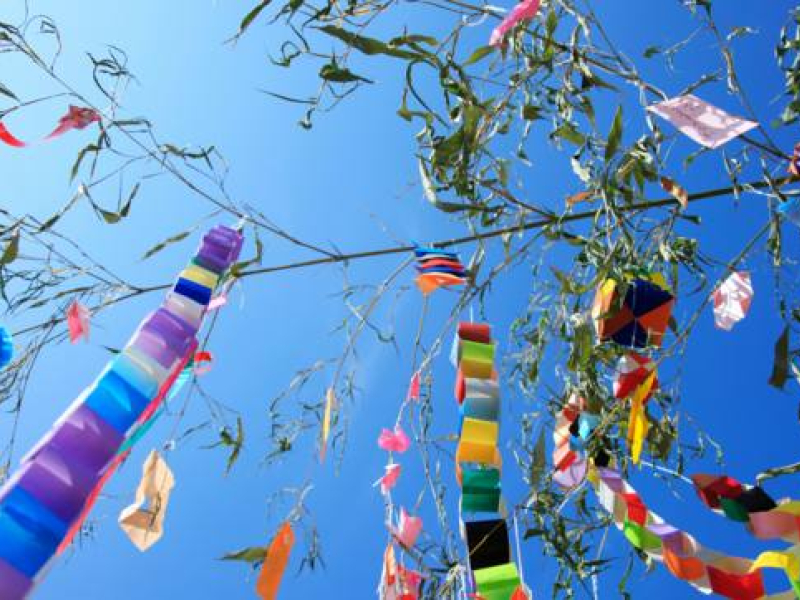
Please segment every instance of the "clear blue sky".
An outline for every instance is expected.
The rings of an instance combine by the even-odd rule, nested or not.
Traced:
[[[109,42],[126,50],[138,80],[125,99],[129,116],[148,116],[164,139],[180,144],[217,145],[230,162],[229,189],[233,197],[254,203],[274,221],[300,237],[353,250],[448,237],[461,231],[422,199],[412,157],[414,128],[392,114],[399,103],[398,71],[374,66],[368,76],[382,82],[350,99],[306,132],[294,125],[301,115],[297,106],[279,103],[259,92],[259,88],[299,94],[316,89],[311,73],[271,67],[266,54],[277,53],[277,31],[258,26],[234,48],[224,44],[251,3],[191,2],[72,3],[32,0],[33,11],[51,15],[61,26],[66,51],[61,64],[65,78],[83,91],[91,90],[86,52],[100,53]],[[85,599],[254,598],[254,576],[243,563],[218,562],[224,552],[267,543],[283,514],[269,511],[265,499],[277,488],[301,484],[313,448],[306,444],[280,464],[264,467],[268,401],[288,384],[296,370],[336,354],[342,339],[329,333],[345,315],[334,294],[343,286],[338,270],[321,268],[246,281],[226,310],[210,345],[218,360],[204,383],[213,395],[242,414],[248,429],[243,457],[228,477],[224,476],[225,452],[203,450],[216,437],[209,430],[182,442],[166,456],[177,478],[163,540],[145,555],[133,548],[115,523],[119,510],[131,502],[144,456],[169,438],[173,421],[167,417],[146,437],[93,512],[94,534],[55,565],[35,597],[43,600]],[[419,294],[407,293],[396,307],[400,353],[371,342],[361,349],[358,402],[352,406],[349,450],[338,474],[331,466],[318,472],[310,504],[320,528],[326,569],[296,577],[297,559],[292,562],[282,590],[282,598],[371,598],[377,584],[384,542],[382,499],[371,484],[382,472],[384,457],[374,444],[379,430],[393,421],[410,375],[411,348],[421,307]],[[726,448],[729,473],[747,482],[763,468],[797,461],[797,386],[791,381],[784,394],[767,387],[773,344],[779,332],[770,273],[761,257],[749,261],[757,293],[751,316],[730,334],[715,330],[710,312],[704,316],[684,356],[664,373],[677,376],[684,411]],[[129,218],[115,226],[100,226],[86,205],[64,220],[64,232],[81,238],[90,251],[139,283],[162,283],[172,278],[194,250],[196,235],[145,264],[138,259],[155,242],[181,230],[208,212],[182,187],[164,178],[146,182]],[[102,345],[119,347],[160,298],[152,295],[107,312],[97,321],[91,345],[51,347],[33,375],[21,421],[16,455],[29,447],[100,370],[107,357]],[[0,197],[4,206],[46,218],[76,191],[67,176],[75,154],[91,134],[83,132],[23,152],[0,147]],[[755,25],[764,35],[742,44],[738,59],[757,111],[766,123],[776,114],[773,101],[783,87],[772,57],[773,44],[793,2],[728,0],[717,7],[723,25]],[[749,557],[768,546],[755,544],[743,530],[706,512],[687,488],[676,488],[681,500],[645,472],[634,479],[648,504],[665,518],[717,549]],[[673,43],[673,31],[692,28],[676,1],[614,1],[606,8],[610,32],[634,56],[646,46]],[[725,198],[691,209],[703,219],[702,229],[685,226],[715,257],[733,256],[767,216],[762,198],[749,196],[738,203]],[[535,167],[521,175],[532,200],[558,205],[577,187],[564,162],[553,164],[541,124],[528,145]],[[524,265],[499,282],[487,309],[503,349],[509,348],[508,327],[532,290],[528,269]],[[658,568],[645,578],[643,564],[636,564],[629,587],[635,598],[689,598],[696,593]],[[433,364],[437,432],[455,432],[457,411],[451,395],[452,368],[443,355]],[[539,597],[547,597],[554,572],[535,541],[522,546],[527,581]],[[28,98],[54,89],[12,60],[3,68],[2,81]],[[701,157],[690,175],[678,177],[690,190],[725,185],[718,157]],[[14,130],[26,138],[44,131],[61,110],[56,103],[13,117]],[[361,284],[378,282],[400,263],[397,256],[355,265],[350,276]],[[697,75],[695,62],[685,56],[671,76],[657,79],[667,92],[678,92]],[[398,498],[413,505],[422,480],[411,465],[399,484]],[[537,406],[504,387],[508,432],[512,419]],[[452,294],[434,295],[427,336],[432,336],[452,303]],[[287,245],[269,242],[265,250],[265,264],[282,264],[301,256]],[[525,495],[519,474],[508,468],[504,476],[504,492],[512,505]],[[182,428],[207,421],[208,408],[195,398]],[[624,556],[628,547],[619,533],[612,531],[604,556]],[[701,95],[736,113],[720,84]],[[626,112],[626,129],[632,137],[643,128],[641,111]],[[795,480],[769,486],[774,495],[800,495]],[[13,22],[20,17],[20,1],[0,8],[0,19]],[[616,569],[600,583],[603,596],[616,597]],[[701,297],[679,298],[678,317],[689,315]],[[672,150],[677,163],[694,147],[681,139]],[[786,226],[787,244],[797,257],[797,229]],[[322,380],[303,399],[316,401],[325,392]],[[777,138],[787,152],[796,140],[784,133]],[[0,435],[6,435],[11,418],[0,413]],[[451,519],[457,516],[456,493],[448,498]],[[422,516],[434,524],[428,497]],[[25,320],[24,314],[8,321],[12,328]],[[489,37],[489,23],[473,33]],[[714,468],[699,463],[690,472]]]

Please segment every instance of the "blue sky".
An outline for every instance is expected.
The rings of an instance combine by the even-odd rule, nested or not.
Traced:
[[[66,51],[60,64],[66,79],[83,91],[92,90],[86,52],[100,53],[109,42],[126,50],[138,80],[124,99],[129,116],[148,116],[164,139],[180,144],[217,145],[230,162],[229,191],[233,197],[253,203],[277,223],[302,238],[354,250],[444,238],[462,231],[421,197],[413,155],[415,129],[393,115],[399,101],[398,70],[388,62],[370,66],[366,75],[379,81],[316,122],[310,133],[295,126],[301,111],[263,95],[262,89],[301,94],[316,89],[312,71],[272,68],[266,55],[277,52],[277,31],[258,26],[234,47],[223,43],[236,29],[244,8],[220,2],[69,3],[33,0],[33,11],[51,15],[61,27]],[[132,500],[144,456],[170,438],[174,420],[166,417],[140,445],[91,515],[95,533],[55,565],[35,596],[40,599],[253,598],[254,576],[244,564],[217,561],[224,552],[266,543],[284,514],[267,506],[265,498],[281,487],[301,485],[315,448],[305,443],[280,464],[264,467],[268,403],[301,368],[338,353],[343,340],[329,333],[346,314],[334,296],[343,286],[338,269],[317,268],[244,281],[225,310],[210,347],[218,359],[204,383],[211,394],[244,416],[248,439],[242,458],[229,476],[224,475],[225,453],[201,449],[216,439],[208,430],[181,442],[166,456],[177,478],[163,540],[145,555],[133,548],[116,525],[117,513]],[[351,426],[348,452],[340,468],[315,469],[311,506],[320,529],[326,569],[297,577],[298,560],[292,562],[282,590],[282,598],[370,598],[377,583],[385,538],[382,500],[371,484],[382,472],[384,457],[374,444],[381,427],[392,424],[411,372],[411,349],[422,305],[418,293],[403,294],[396,309],[399,351],[370,342],[360,350],[358,400],[349,407]],[[749,263],[757,294],[751,316],[730,334],[715,330],[710,312],[705,314],[683,356],[665,369],[682,393],[681,409],[725,447],[729,474],[747,482],[763,468],[797,461],[797,386],[791,381],[784,394],[767,387],[773,344],[781,330],[772,296],[772,275],[759,252]],[[62,224],[64,232],[80,238],[90,252],[139,283],[165,283],[177,273],[194,250],[196,235],[143,264],[139,258],[153,243],[182,230],[210,211],[185,189],[164,177],[146,182],[129,218],[116,226],[101,226],[86,205],[73,212]],[[151,295],[108,311],[98,319],[91,344],[50,347],[33,376],[21,418],[16,457],[29,447],[101,369],[107,357],[102,344],[119,347],[161,298]],[[63,204],[78,187],[67,178],[75,154],[92,134],[75,132],[54,143],[20,151],[0,147],[0,193],[5,207],[46,217]],[[741,44],[738,58],[745,86],[753,91],[752,101],[765,123],[775,116],[782,82],[772,60],[772,48],[792,2],[729,0],[718,8],[723,26],[755,25],[763,35]],[[679,499],[645,470],[633,478],[648,504],[665,518],[717,549],[748,557],[769,546],[754,543],[743,530],[706,512],[689,489],[678,487]],[[693,28],[676,1],[614,2],[604,8],[610,33],[630,55],[640,56],[644,46],[674,44],[673,31]],[[737,203],[725,197],[692,208],[704,226],[682,225],[712,256],[732,257],[767,217],[763,198],[749,195]],[[578,186],[564,158],[555,164],[541,124],[527,147],[535,166],[519,174],[531,200],[557,205]],[[486,311],[503,349],[509,348],[508,329],[535,284],[524,264],[498,282]],[[658,568],[649,574],[637,563],[629,586],[635,598],[694,597],[693,591]],[[437,432],[456,432],[457,413],[451,392],[453,369],[442,355],[433,364]],[[554,568],[533,541],[522,546],[527,581],[539,598],[548,595]],[[718,155],[701,156],[688,176],[676,169],[675,177],[692,190],[726,185]],[[676,93],[693,80],[704,48],[699,46],[668,75],[656,66],[646,67],[668,93]],[[54,88],[12,59],[3,69],[2,82],[29,98]],[[9,120],[21,138],[44,132],[64,107],[55,102]],[[363,284],[380,281],[403,260],[395,256],[353,265],[350,278]],[[417,459],[411,452],[397,492],[399,500],[412,506],[421,486]],[[425,336],[430,341],[455,300],[453,294],[434,295]],[[506,430],[536,403],[505,388]],[[282,264],[305,256],[285,244],[267,242],[264,264]],[[510,504],[525,495],[519,474],[508,468],[502,484]],[[180,429],[207,421],[208,408],[195,396]],[[738,108],[718,84],[702,92],[703,97],[737,113]],[[624,556],[628,546],[615,530],[609,536],[604,556]],[[632,137],[643,130],[642,113],[626,110],[626,132]],[[797,495],[796,478],[768,486],[773,495]],[[688,140],[677,140],[672,151],[676,166],[695,147]],[[616,596],[616,569],[600,582],[602,596]],[[678,316],[689,316],[701,297],[679,298]],[[1,20],[14,22],[20,14],[17,1],[0,8]],[[787,250],[797,257],[797,229],[786,225]],[[325,391],[321,380],[303,398],[315,402]],[[776,137],[787,152],[796,141],[785,131]],[[448,496],[451,523],[457,518],[456,493]],[[426,497],[421,515],[433,526],[430,498]],[[477,42],[491,30],[488,23],[472,32]],[[0,436],[8,432],[10,418],[0,414]],[[715,470],[710,463],[697,463],[689,471]],[[27,318],[22,314],[9,319],[12,329]],[[446,482],[453,465],[443,463]],[[400,283],[410,285],[410,270]]]

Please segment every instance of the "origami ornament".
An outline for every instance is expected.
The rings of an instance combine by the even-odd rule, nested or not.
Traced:
[[[433,248],[427,249],[418,247],[414,250],[417,261],[416,269],[419,273],[416,279],[417,286],[425,296],[441,287],[458,286],[466,284],[466,272],[456,253]]]
[[[324,461],[327,449],[328,438],[330,434],[331,420],[331,416],[336,404],[336,400],[335,393],[332,387],[326,391],[326,399],[322,425],[321,435],[320,462]]]
[[[164,521],[171,492],[175,482],[173,474],[164,460],[155,450],[148,455],[143,467],[143,476],[137,490],[135,502],[120,513],[119,520],[120,526],[134,545],[142,552],[146,551],[162,537],[164,532]]]
[[[686,135],[696,142],[708,148],[714,149],[758,126],[758,124],[729,114],[692,95],[684,95],[648,107],[647,110],[654,113],[670,122]]]
[[[731,274],[713,293],[713,308],[716,326],[721,329],[730,331],[734,325],[746,316],[750,308],[753,296],[753,288],[749,272],[739,271]]]
[[[93,123],[101,121],[100,116],[98,112],[91,108],[80,107],[71,105],[68,110],[67,114],[60,118],[58,126],[48,135],[46,139],[52,139],[61,135],[73,129],[77,129],[81,130]]]
[[[421,517],[415,517],[408,515],[405,508],[401,508],[401,513],[397,527],[390,528],[392,533],[400,545],[407,549],[413,548],[422,530],[423,524]]]
[[[89,320],[90,314],[88,309],[76,300],[70,306],[67,311],[67,322],[69,333],[71,343],[75,343],[83,338],[87,341],[89,340],[90,322]]]
[[[295,542],[295,537],[290,522],[286,520],[280,528],[270,544],[263,562],[256,587],[256,592],[262,600],[276,600],[281,581],[287,566],[292,548]]]
[[[387,495],[390,490],[394,488],[401,474],[401,465],[395,463],[391,463],[385,466],[385,474],[377,481],[375,485],[380,485],[382,494]]]
[[[410,441],[400,425],[396,425],[393,431],[384,428],[381,433],[378,439],[378,444],[381,449],[391,452],[403,453],[407,451],[410,445]]]
[[[161,404],[195,352],[198,332],[205,312],[204,298],[214,291],[206,285],[215,280],[238,259],[243,239],[236,230],[216,226],[205,235],[191,266],[183,271],[161,307],[146,317],[132,339],[28,454],[23,457],[20,465],[0,489],[0,598],[21,600],[42,577],[42,571],[54,555],[64,550],[76,534],[106,481],[113,475],[142,431],[157,415]],[[124,526],[129,527],[138,545],[149,546],[163,528],[155,506],[151,506],[145,522],[137,520],[138,508],[123,515]],[[161,516],[166,505],[163,495],[158,500]]]
[[[10,364],[14,356],[13,337],[9,330],[5,326],[0,326],[0,369],[4,368]]]
[[[621,290],[622,284],[610,279],[601,284],[597,291],[592,309],[592,316],[600,341],[612,340],[622,346],[641,348],[651,345],[660,346],[667,328],[674,304],[674,299],[660,276],[654,276],[650,279],[639,278],[625,283],[624,297]]]
[[[516,25],[522,21],[533,19],[539,11],[541,0],[521,0],[493,31],[490,38],[489,44],[493,46],[502,46],[506,36]]]

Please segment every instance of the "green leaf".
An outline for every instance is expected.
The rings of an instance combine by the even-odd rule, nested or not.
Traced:
[[[773,368],[771,376],[769,380],[770,385],[779,389],[783,389],[788,378],[789,372],[789,328],[787,325],[774,345],[774,353]]]
[[[530,480],[529,485],[534,488],[542,479],[546,471],[546,452],[545,429],[542,428],[531,455],[530,474]]]
[[[237,34],[237,37],[242,35],[245,31],[259,15],[271,2],[271,0],[262,0],[259,4],[254,7],[243,19],[240,24],[239,30]]]
[[[622,137],[623,130],[622,113],[622,106],[620,105],[617,109],[608,138],[606,147],[605,156],[606,161],[610,160],[616,153],[619,147]]]
[[[334,61],[323,66],[319,73],[320,77],[324,80],[339,83],[345,83],[361,81],[362,82],[371,83],[373,82],[352,72],[348,68],[339,67]]]
[[[160,242],[146,251],[141,260],[145,260],[160,252],[168,246],[181,241],[186,238],[196,230],[196,226],[190,229],[172,236]]]
[[[268,546],[262,547],[250,547],[237,551],[225,554],[220,560],[239,561],[254,563],[262,562],[267,554]]]
[[[573,124],[565,122],[552,133],[552,137],[559,137],[578,146],[584,145],[586,138]]]
[[[477,63],[487,56],[491,54],[495,51],[495,46],[483,46],[476,49],[467,60],[463,63],[462,67],[470,66]]]
[[[333,25],[327,25],[319,29],[323,32],[344,42],[353,48],[367,55],[375,55],[380,54],[410,60],[424,58],[424,54],[398,48],[376,39],[362,36]]]
[[[4,84],[0,83],[0,94],[4,95],[13,99],[19,101],[18,97],[7,87]]]
[[[4,250],[2,256],[0,256],[0,265],[4,266],[12,263],[18,256],[19,251],[20,235],[19,227],[15,227],[11,234],[11,237]]]

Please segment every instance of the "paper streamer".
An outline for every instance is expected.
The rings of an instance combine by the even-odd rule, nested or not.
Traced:
[[[10,331],[5,326],[0,326],[0,369],[4,368],[10,364],[14,356],[14,352],[13,337]]]
[[[715,149],[758,126],[758,124],[729,114],[722,110],[690,94],[671,99],[648,107],[647,110],[667,120],[675,126],[683,133],[696,142],[708,148]]]
[[[336,404],[336,400],[335,393],[333,388],[328,388],[326,395],[326,399],[321,432],[320,455],[320,462],[324,461],[327,450],[328,439],[330,434],[331,420],[331,416]]]
[[[53,556],[74,536],[99,492],[128,453],[121,448],[154,415],[194,351],[207,304],[220,277],[238,258],[243,239],[238,232],[226,227],[215,227],[206,234],[192,263],[183,270],[162,305],[145,319],[130,341],[102,372],[98,378],[72,405],[30,453],[24,456],[20,465],[0,490],[0,587],[4,600],[21,600],[31,591]]]
[[[155,450],[148,455],[143,467],[143,475],[136,492],[135,502],[120,513],[119,522],[120,526],[132,543],[142,552],[146,551],[162,537],[164,532],[164,522],[170,496],[175,483],[173,474],[164,460]]]
[[[256,592],[262,600],[276,600],[281,581],[289,561],[290,554],[295,542],[295,536],[290,523],[287,521],[281,526],[269,547],[261,568],[256,588]]]

